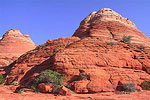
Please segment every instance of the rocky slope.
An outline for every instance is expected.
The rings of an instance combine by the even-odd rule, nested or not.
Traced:
[[[77,93],[87,93],[108,92],[112,92],[123,87],[117,88],[124,83],[135,83],[137,88],[140,89],[141,83],[146,80],[150,80],[150,54],[147,52],[150,52],[149,45],[150,41],[143,33],[139,31],[133,23],[110,9],[103,9],[99,11],[92,13],[82,21],[79,27],[74,34],[73,37],[69,37],[53,40],[49,40],[45,43],[26,53],[21,56],[13,63],[5,69],[6,73],[6,77],[7,79],[6,84],[10,84],[15,81],[26,87],[30,87],[30,82],[42,71],[46,69],[54,70],[61,73],[66,79],[65,84],[72,90]],[[124,35],[129,36],[133,36],[132,41],[131,39],[131,44],[127,44],[120,41]],[[139,47],[143,44],[145,44],[146,48],[142,49]],[[113,44],[108,43],[113,41]]]
[[[21,55],[26,52],[35,48],[36,46],[32,41],[30,38],[30,36],[26,35],[22,35],[20,31],[15,29],[10,29],[12,30],[9,30],[5,33],[0,41],[0,66],[5,66],[9,64],[16,59]]]

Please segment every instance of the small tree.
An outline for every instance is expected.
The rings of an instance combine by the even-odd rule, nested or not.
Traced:
[[[42,72],[36,77],[35,82],[35,84],[44,83],[51,83],[55,86],[53,87],[59,87],[63,84],[63,80],[65,80],[65,78],[59,73],[55,71],[50,70],[46,70]]]
[[[3,84],[5,80],[4,79],[3,75],[0,75],[0,84]]]
[[[122,42],[123,41],[125,43],[130,44],[132,36],[125,36],[124,34]]]

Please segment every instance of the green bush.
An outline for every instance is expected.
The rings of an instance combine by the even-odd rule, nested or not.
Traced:
[[[142,89],[145,90],[150,90],[150,81],[143,81],[141,84]]]
[[[62,45],[58,45],[58,47],[62,47],[67,45],[64,44],[60,44]]]
[[[134,48],[135,48],[135,46],[130,44],[129,43],[129,47]]]
[[[44,83],[52,83],[54,87],[59,87],[63,84],[63,80],[65,80],[65,78],[59,73],[55,71],[50,70],[46,70],[42,72],[36,77],[35,82],[35,84]]]
[[[18,82],[17,81],[13,81],[12,84],[13,85],[18,85]]]
[[[135,85],[136,87],[135,83],[124,83],[123,86],[124,91],[127,92],[135,92],[136,88]]]
[[[142,45],[141,45],[137,47],[139,48],[137,49],[139,49],[147,54],[150,53],[145,50],[146,47]]]
[[[41,49],[46,46],[48,45],[45,43],[40,45],[39,44],[39,49]]]
[[[130,44],[132,36],[125,36],[124,34],[122,42],[129,44]]]
[[[114,45],[116,43],[112,42],[107,42],[107,45]]]
[[[3,75],[0,75],[0,84],[3,84],[5,80],[4,79]]]
[[[33,89],[35,93],[39,93],[39,91],[37,89],[37,85],[32,85],[31,87],[32,91]]]
[[[24,92],[24,88],[21,89],[17,92],[20,93],[20,94]]]

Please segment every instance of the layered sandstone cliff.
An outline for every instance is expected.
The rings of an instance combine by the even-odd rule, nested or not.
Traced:
[[[132,36],[132,43],[138,43],[145,45],[150,46],[150,39],[146,36],[140,31],[137,29],[136,25],[127,18],[122,17],[121,15],[112,10],[108,8],[103,8],[97,12],[93,12],[89,15],[81,22],[79,27],[73,35],[81,38],[90,37],[100,37],[104,39],[104,37],[107,41],[113,39],[117,40],[121,40],[124,35],[128,36]]]
[[[30,38],[30,36],[26,35],[22,35],[20,31],[15,29],[10,29],[12,30],[9,30],[5,33],[0,41],[0,66],[4,66],[9,64],[21,55],[26,52],[35,48],[36,46],[32,41]]]
[[[49,69],[54,70],[61,73],[66,78],[65,85],[69,86],[70,89],[77,93],[93,93],[102,92],[115,91],[120,84],[127,83],[135,83],[137,87],[141,86],[141,83],[146,80],[150,80],[150,51],[148,47],[150,43],[149,39],[141,32],[140,32],[132,22],[115,12],[110,9],[102,9],[101,11],[95,12],[91,14],[81,22],[80,26],[74,34],[73,37],[67,37],[54,40],[50,40],[34,49],[26,53],[21,56],[6,69],[5,68],[6,74],[7,79],[6,84],[10,84],[15,81],[27,87],[30,87],[31,83],[40,72]],[[131,44],[127,44],[120,41],[124,35],[129,36],[133,36]],[[146,48],[141,50],[138,46],[142,44],[146,45]],[[86,78],[84,79],[80,78],[82,74]],[[113,41],[113,44],[108,44],[109,41]]]

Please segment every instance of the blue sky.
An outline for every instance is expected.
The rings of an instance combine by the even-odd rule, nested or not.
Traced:
[[[23,34],[27,34],[31,36],[32,40],[38,45],[43,43],[49,39],[55,39],[61,37],[66,37],[71,36],[78,27],[80,23],[89,13],[93,11],[97,11],[103,8],[110,8],[119,13],[124,17],[128,18],[135,23],[138,28],[139,29],[145,34],[149,37],[150,37],[150,24],[149,26],[150,20],[150,0],[0,0],[0,37],[8,30],[13,28],[14,29],[19,29]]]

